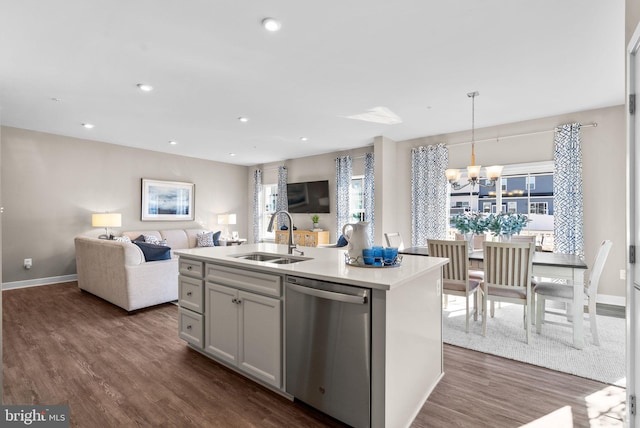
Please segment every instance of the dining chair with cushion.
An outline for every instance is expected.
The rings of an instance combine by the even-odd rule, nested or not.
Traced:
[[[529,243],[511,243],[484,242],[484,269],[483,300],[482,304],[483,314],[483,335],[486,335],[487,325],[487,308],[488,300],[502,302],[514,303],[523,305],[523,318],[527,344],[529,343],[531,324],[528,320],[533,312],[531,280],[532,266],[535,249],[535,244]]]
[[[612,245],[611,240],[606,240],[601,243],[584,289],[584,300],[587,306],[593,341],[595,345],[599,345],[599,339],[597,330],[596,311],[596,300],[599,281],[606,261]],[[569,305],[573,302],[574,294],[574,287],[571,283],[564,284],[548,281],[538,281],[534,288],[536,303],[536,333],[541,334],[542,325],[545,321],[544,313],[559,313],[556,311],[547,310],[545,306],[546,300],[551,300],[563,302]],[[554,324],[569,325],[564,323],[548,322]],[[568,311],[564,314],[568,315]]]
[[[402,238],[399,232],[393,232],[391,233],[384,233],[385,238],[388,247],[398,248],[398,250],[400,250],[404,249],[403,239]]]
[[[474,235],[473,240],[473,246],[474,250],[483,250],[483,244],[486,238],[485,233],[480,235]],[[482,282],[484,279],[484,272],[481,270],[475,270],[471,269],[469,272],[470,278]],[[457,233],[455,235],[455,239],[459,241],[465,240],[465,235]]]
[[[466,309],[466,332],[469,333],[469,320],[472,314],[475,320],[477,320],[479,304],[481,300],[480,291],[481,281],[471,279],[469,276],[468,263],[469,265],[468,245],[468,241],[434,240],[427,240],[429,256],[448,258],[450,262],[443,267],[443,291],[444,295],[453,295],[465,297]],[[469,297],[473,297],[473,312],[471,313],[469,305]]]

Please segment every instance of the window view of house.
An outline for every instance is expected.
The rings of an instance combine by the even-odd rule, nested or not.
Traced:
[[[553,247],[553,212],[554,197],[553,192],[553,173],[548,172],[540,173],[528,173],[524,172],[501,177],[502,204],[501,212],[526,214],[530,221],[521,234],[530,235],[536,235],[536,243],[545,250],[551,251]],[[479,212],[486,214],[495,213],[500,210],[496,210],[496,189],[479,186],[472,190],[465,188],[451,193],[450,216],[466,211]],[[453,229],[450,233],[456,233]]]

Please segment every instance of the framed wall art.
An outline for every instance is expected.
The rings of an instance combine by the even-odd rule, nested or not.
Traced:
[[[190,221],[194,220],[194,190],[195,185],[191,183],[145,179],[143,177],[142,185],[141,221]]]

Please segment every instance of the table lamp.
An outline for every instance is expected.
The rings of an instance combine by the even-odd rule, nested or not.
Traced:
[[[236,214],[219,214],[217,223],[221,225],[225,225],[225,237],[229,238],[228,226],[226,225],[235,225],[236,223]]]
[[[109,234],[108,227],[121,227],[121,213],[93,213],[92,216],[92,227],[105,227],[105,234],[99,236],[98,239],[112,239],[113,236]]]

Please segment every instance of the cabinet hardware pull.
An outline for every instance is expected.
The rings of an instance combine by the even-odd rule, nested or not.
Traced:
[[[192,328],[191,324],[190,326],[189,324],[186,328],[188,329],[186,330],[191,330]]]
[[[188,270],[192,270],[192,266],[188,266],[187,269]]]
[[[239,304],[243,303],[242,302],[242,300],[238,299],[237,299],[236,303]]]
[[[187,292],[187,296],[191,296],[192,294],[192,292]]]
[[[235,298],[233,298],[232,301],[233,303],[237,303],[237,299]]]

